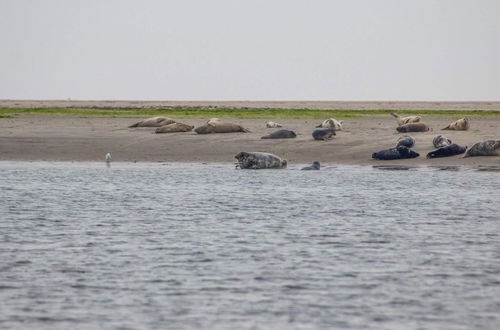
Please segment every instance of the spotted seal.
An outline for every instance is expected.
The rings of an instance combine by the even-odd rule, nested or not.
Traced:
[[[395,117],[396,120],[399,126],[405,125],[406,124],[420,122],[421,118],[420,116],[412,116],[402,117],[395,113],[390,113],[391,116]]]
[[[325,141],[330,139],[334,136],[336,135],[335,130],[331,128],[318,128],[320,129],[315,129],[312,133],[314,140],[321,140]]]
[[[235,157],[237,160],[237,167],[244,169],[281,169],[286,168],[288,162],[273,154],[261,152],[239,152]]]
[[[464,158],[468,157],[481,156],[500,156],[499,151],[500,153],[500,140],[489,140],[481,142],[475,143],[472,147],[467,150],[464,156]]]
[[[466,117],[465,117],[453,122],[444,128],[441,129],[443,130],[467,130],[470,128],[469,119]]]
[[[415,139],[412,137],[407,135],[403,135],[405,136],[400,137],[397,142],[396,148],[400,146],[404,146],[408,148],[412,148],[415,144]]]
[[[307,166],[302,168],[301,170],[320,170],[320,163],[317,161],[315,161],[311,164],[313,165]]]
[[[316,126],[316,128],[331,128],[337,131],[343,130],[342,129],[342,125],[343,121],[340,121],[333,118],[329,118],[331,119],[324,120],[320,125]]]
[[[462,154],[465,152],[467,147],[463,147],[458,145],[459,144],[450,144],[450,145],[439,148],[438,149],[428,153],[426,157],[427,159],[436,158],[447,157]]]
[[[404,159],[415,158],[420,156],[419,153],[415,152],[404,146],[400,146],[398,147],[392,148],[380,151],[372,154],[372,158],[380,160],[387,160]]]
[[[158,134],[163,133],[186,132],[191,131],[194,127],[195,126],[185,124],[183,123],[173,123],[171,124],[159,127],[154,132]]]
[[[268,135],[260,137],[262,138],[260,139],[279,139],[290,138],[294,138],[296,137],[296,133],[295,132],[290,130],[283,129],[274,132]]]
[[[432,142],[434,147],[437,148],[439,148],[447,146],[453,143],[452,142],[452,141],[444,136],[442,135],[437,135],[439,136],[434,137]]]
[[[159,127],[175,123],[175,120],[165,117],[158,116],[160,117],[153,117],[145,119],[129,126],[128,125],[129,128],[136,127]]]
[[[267,123],[266,121],[266,127],[269,128],[278,128],[282,127],[282,125],[278,123],[272,121],[268,121]]]
[[[430,129],[425,123],[421,122],[411,122],[413,123],[408,123],[400,126],[396,128],[397,131],[401,133],[402,132],[422,132],[429,131]]]

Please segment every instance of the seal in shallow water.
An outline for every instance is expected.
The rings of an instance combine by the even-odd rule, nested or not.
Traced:
[[[411,123],[405,124],[396,128],[397,131],[400,132],[422,132],[429,131],[430,129],[425,123],[421,122],[417,122],[415,123]]]
[[[334,136],[336,135],[335,130],[331,128],[321,128],[313,131],[312,135],[315,141],[316,140],[323,140],[325,141],[330,139]]]
[[[464,117],[450,124],[441,130],[468,130],[470,126],[469,121],[467,117]]]
[[[406,159],[419,157],[419,153],[415,152],[404,146],[399,146],[399,147],[382,150],[378,152],[372,154],[372,158],[380,160],[385,160]]]
[[[168,125],[162,126],[160,127],[155,130],[155,133],[167,133],[182,132],[186,132],[191,131],[194,127],[194,126],[181,123],[173,123]]]
[[[404,146],[408,148],[412,148],[415,144],[415,139],[410,136],[406,135],[400,137],[397,142],[396,148],[400,146]]]
[[[500,153],[500,140],[488,140],[483,142],[479,142],[475,144],[470,148],[469,148],[463,158],[467,157],[482,156],[500,156],[499,151]]]
[[[447,146],[439,148],[438,149],[428,153],[426,157],[426,158],[430,159],[431,158],[436,158],[447,157],[461,154],[465,152],[467,147],[463,147],[458,145],[459,144],[452,144]]]
[[[268,135],[260,137],[262,138],[260,139],[277,139],[290,138],[294,138],[296,137],[296,133],[292,131],[284,129],[282,129],[274,132]]]
[[[437,148],[439,148],[447,146],[453,143],[452,142],[452,141],[444,136],[440,135],[434,137],[432,142],[434,147]]]
[[[137,127],[159,127],[170,124],[175,123],[175,120],[165,117],[151,117],[138,122],[127,127],[130,127],[128,128]]]
[[[239,152],[235,157],[238,162],[237,167],[244,169],[279,169],[286,168],[288,162],[273,154],[261,152]]]
[[[320,170],[320,163],[318,161],[314,161],[311,166],[304,167],[300,170]]]

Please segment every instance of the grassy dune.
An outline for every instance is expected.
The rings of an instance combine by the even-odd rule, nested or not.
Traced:
[[[114,117],[133,116],[152,116],[185,117],[197,118],[212,117],[247,118],[252,119],[276,119],[280,118],[295,119],[322,119],[331,117],[338,118],[350,118],[371,115],[387,115],[395,110],[323,110],[301,109],[280,109],[214,108],[170,108],[158,109],[160,108],[126,109],[70,108],[0,108],[0,118],[9,118],[16,114],[64,115],[83,116],[110,116]],[[398,110],[397,113],[401,115],[429,115],[466,116],[500,116],[500,110]]]

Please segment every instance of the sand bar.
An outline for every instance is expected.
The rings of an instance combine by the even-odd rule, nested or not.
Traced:
[[[139,117],[101,117],[55,116],[23,114],[8,118],[0,118],[0,160],[45,161],[104,161],[105,154],[111,152],[114,161],[133,162],[234,162],[234,155],[241,151],[260,151],[274,153],[288,160],[290,164],[295,163],[305,164],[317,160],[323,163],[342,164],[387,165],[397,164],[408,165],[464,165],[468,166],[489,165],[500,166],[500,157],[483,157],[463,158],[459,156],[429,160],[425,158],[426,153],[433,150],[432,141],[433,137],[439,134],[444,134],[458,144],[471,146],[474,142],[500,138],[500,116],[487,117],[475,116],[471,117],[471,129],[467,131],[441,131],[448,123],[459,118],[444,116],[424,116],[423,120],[432,127],[434,131],[410,134],[416,139],[415,151],[420,153],[421,157],[409,160],[379,161],[371,160],[371,154],[382,149],[393,147],[401,134],[396,132],[396,121],[388,115],[361,116],[344,120],[344,130],[337,133],[336,137],[329,141],[314,141],[311,136],[311,132],[320,121],[316,120],[293,119],[275,120],[297,133],[297,138],[280,140],[263,140],[259,138],[275,130],[264,127],[266,119],[227,119],[238,123],[249,129],[251,133],[236,133],[199,135],[194,132],[163,134],[154,134],[154,128],[127,128],[131,124],[138,121]],[[176,118],[180,121],[197,126],[203,124],[209,118]]]

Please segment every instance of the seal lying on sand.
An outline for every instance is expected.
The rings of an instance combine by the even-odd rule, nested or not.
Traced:
[[[173,123],[168,125],[162,126],[160,127],[155,130],[155,133],[167,133],[182,132],[186,132],[191,131],[194,127],[194,126],[181,123]]]
[[[445,146],[433,151],[428,153],[426,157],[427,159],[434,158],[447,157],[456,155],[464,153],[466,151],[466,147],[459,146],[458,144],[450,144],[452,145]]]
[[[419,157],[419,153],[415,152],[404,146],[399,146],[399,147],[383,150],[380,151],[372,154],[372,158],[380,160],[386,160],[403,159],[414,158]]]
[[[398,127],[395,129],[399,132],[422,132],[429,131],[430,129],[425,123],[421,122],[416,122],[411,123],[408,123]]]
[[[127,127],[130,127],[128,128],[137,127],[159,127],[170,124],[175,123],[175,120],[165,117],[151,117],[153,118],[148,118]]]
[[[343,130],[342,129],[342,125],[343,121],[339,121],[333,118],[329,118],[331,119],[324,120],[320,125],[316,126],[316,128],[331,128],[337,131]]]
[[[304,167],[300,170],[320,170],[320,163],[318,161],[314,161],[311,166]]]
[[[468,118],[464,117],[450,124],[441,130],[468,130],[470,126]]]
[[[331,128],[321,128],[313,131],[312,135],[315,140],[323,140],[325,141],[330,139],[334,136],[336,135],[335,130]]]
[[[434,138],[432,142],[435,148],[439,148],[447,146],[453,143],[452,142],[452,141],[444,136],[440,135],[439,135],[435,137]]]
[[[275,122],[269,121],[267,122],[266,123],[266,127],[269,128],[278,128],[282,127],[282,125]]]
[[[240,167],[242,169],[268,169],[272,168],[279,169],[286,168],[288,162],[275,155],[269,153],[257,152],[239,152],[235,157],[238,162],[237,167]]]
[[[401,126],[410,123],[420,122],[421,118],[420,116],[412,116],[402,117],[395,113],[390,113],[396,120],[399,126]]]
[[[248,132],[248,130],[237,124],[226,122],[216,118],[212,118],[204,125],[195,128],[195,132],[199,134],[221,133],[242,132]]]
[[[408,148],[412,148],[415,144],[415,139],[410,136],[406,135],[400,137],[397,142],[396,148],[400,146],[404,146]]]
[[[500,140],[488,140],[483,142],[479,142],[475,144],[470,148],[469,148],[463,158],[467,157],[482,156],[500,156],[499,151],[500,153]]]
[[[292,131],[283,129],[284,130],[279,130],[272,133],[268,135],[260,137],[262,138],[260,139],[277,139],[290,138],[294,138],[296,137],[296,133]]]

